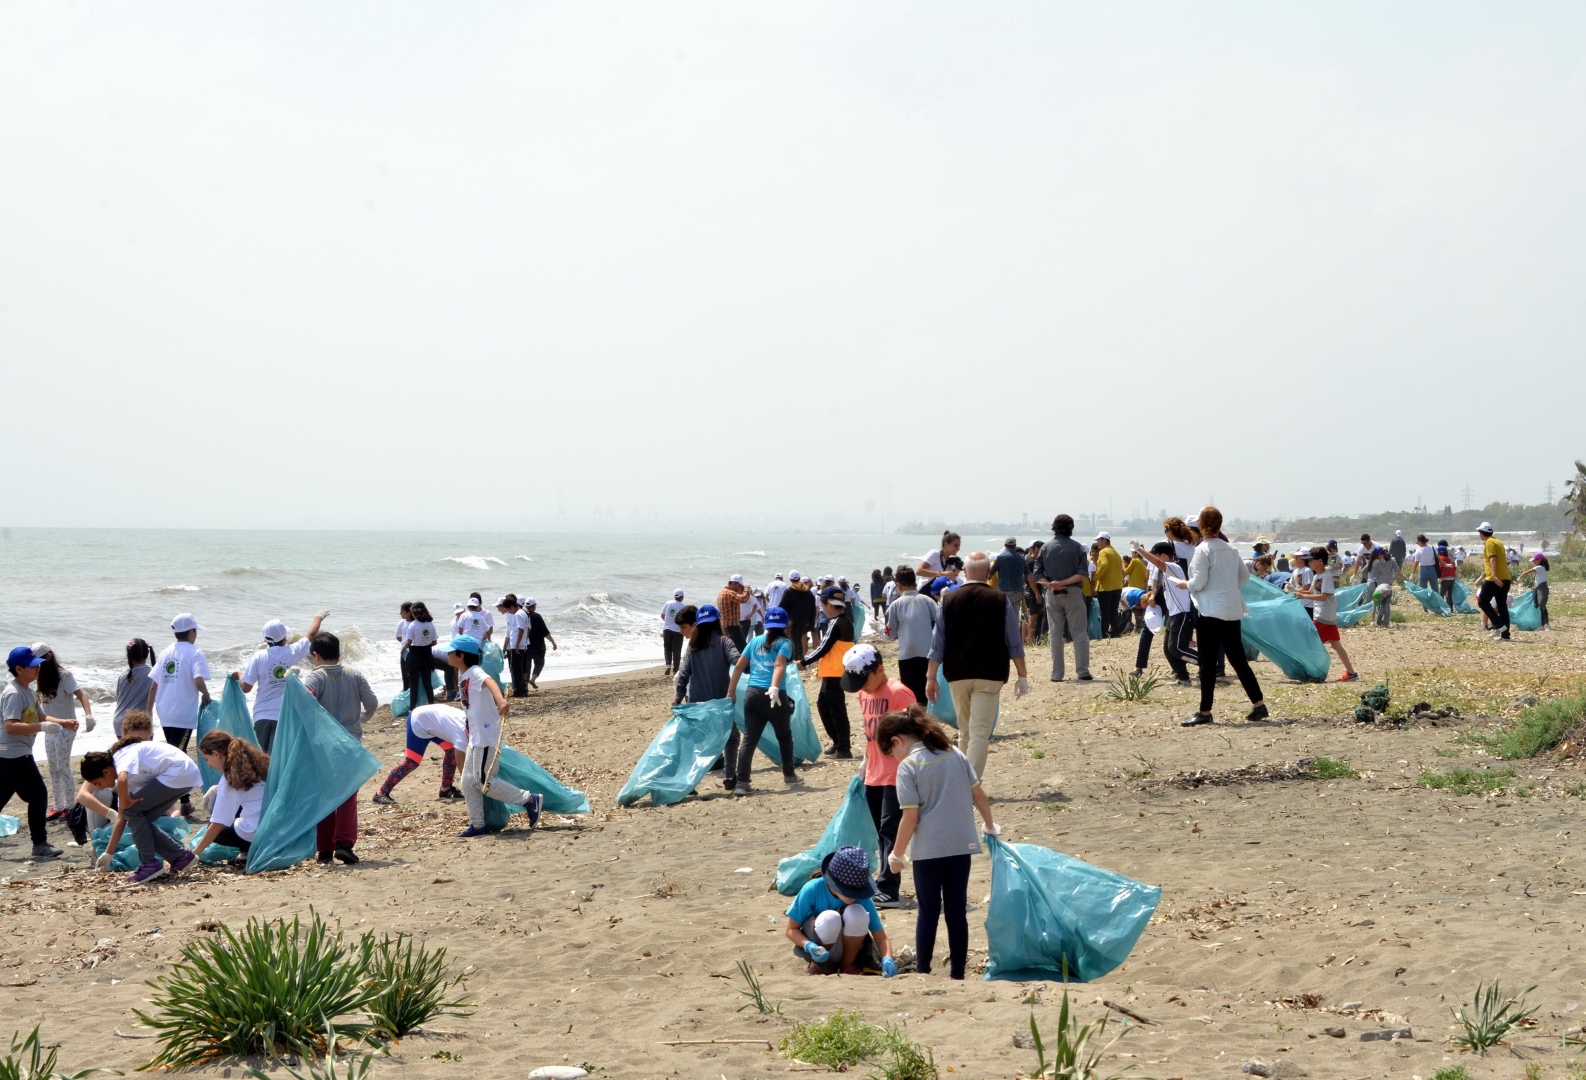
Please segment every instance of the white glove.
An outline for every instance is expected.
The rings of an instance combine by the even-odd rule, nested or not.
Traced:
[[[769,700],[772,707],[780,707],[783,703],[783,698],[781,690],[779,686],[771,686],[768,691]]]
[[[204,794],[202,801],[203,808],[207,814],[212,813],[215,803],[218,790],[218,784],[210,787]]]
[[[96,869],[100,871],[109,871],[113,855],[108,849],[98,857],[95,862]]]
[[[96,724],[96,719],[91,715],[85,717],[84,722],[84,732],[91,732],[95,730]]]
[[[1027,677],[1020,676],[1016,679],[1015,688],[1015,695],[1016,699],[1025,696],[1029,691],[1029,681]]]
[[[57,733],[62,730],[60,724],[54,721],[48,720],[40,721],[40,727],[43,732],[50,734]]]
[[[316,618],[322,620],[328,617],[330,613],[330,609],[323,609],[317,613]]]
[[[888,867],[895,873],[902,873],[907,861],[905,857],[896,852],[891,852],[888,857]]]
[[[999,824],[992,824],[987,830],[988,835],[999,836],[1002,834],[1002,826]]]

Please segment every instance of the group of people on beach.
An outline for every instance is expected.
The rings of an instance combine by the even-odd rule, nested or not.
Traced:
[[[457,674],[446,661],[436,624],[425,601],[402,602],[395,638],[401,650],[402,685],[412,706],[457,700],[460,691]],[[495,612],[503,617],[503,637],[495,646],[502,649],[510,673],[513,697],[527,697],[531,688],[536,689],[546,661],[546,643],[555,651],[558,647],[533,597],[509,592],[495,601]],[[495,641],[495,617],[485,608],[481,593],[473,591],[466,600],[455,604],[448,639],[466,635],[481,643]],[[443,688],[437,698],[433,684],[437,671],[443,679]]]

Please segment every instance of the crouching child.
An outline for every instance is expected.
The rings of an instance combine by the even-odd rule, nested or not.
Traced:
[[[796,955],[807,962],[807,974],[881,974],[889,978],[897,974],[891,946],[872,898],[876,890],[869,871],[869,854],[859,847],[843,847],[824,858],[820,872],[802,887],[787,911],[786,937],[793,943]]]

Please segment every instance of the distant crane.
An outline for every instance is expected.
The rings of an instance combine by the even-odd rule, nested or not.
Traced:
[[[1469,511],[1471,507],[1472,498],[1470,486],[1467,480],[1462,492],[1463,508],[1464,511]]]

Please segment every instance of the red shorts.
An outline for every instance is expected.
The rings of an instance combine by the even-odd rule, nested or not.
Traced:
[[[1324,624],[1313,619],[1313,624],[1316,628],[1323,643],[1341,641],[1339,629],[1336,624]]]

